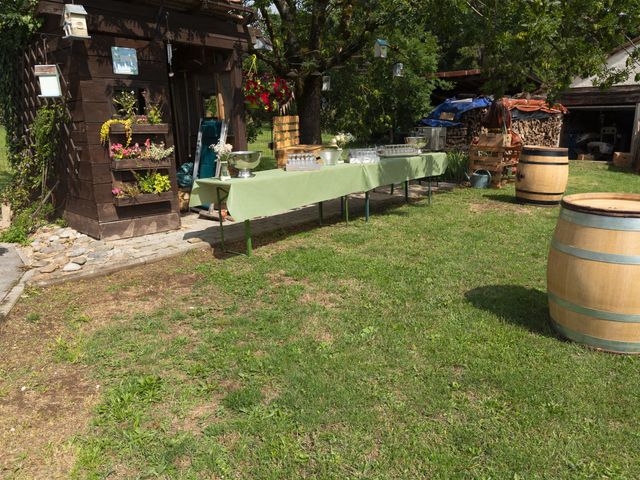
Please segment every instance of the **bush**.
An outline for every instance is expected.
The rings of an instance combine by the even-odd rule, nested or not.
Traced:
[[[467,180],[466,174],[467,174],[469,166],[469,158],[467,153],[460,151],[452,151],[447,153],[448,166],[442,180],[458,183],[461,183]]]
[[[16,214],[12,221],[10,228],[0,233],[0,242],[9,243],[17,243],[23,245],[29,244],[29,235],[39,227],[48,223],[47,220],[53,211],[53,207],[49,204],[44,204],[39,211],[37,206],[33,206],[22,211]]]

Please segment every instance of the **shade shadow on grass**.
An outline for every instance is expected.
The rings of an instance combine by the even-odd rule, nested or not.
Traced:
[[[506,193],[502,193],[500,194],[489,194],[484,196],[484,198],[491,200],[517,205],[522,205],[516,198],[514,194]]]
[[[475,307],[492,313],[511,323],[525,328],[535,333],[551,337],[556,337],[555,333],[550,325],[546,293],[537,289],[514,285],[489,285],[476,288],[465,293],[465,298]]]

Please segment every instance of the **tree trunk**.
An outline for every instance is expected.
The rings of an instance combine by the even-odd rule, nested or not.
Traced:
[[[301,88],[297,93],[297,100],[298,112],[300,120],[300,144],[322,144],[321,133],[321,117],[320,119],[321,103],[322,77],[318,75],[308,77],[301,82]]]

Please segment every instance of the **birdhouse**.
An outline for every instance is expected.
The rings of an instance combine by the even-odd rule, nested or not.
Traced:
[[[322,77],[322,91],[331,91],[331,77],[327,75],[326,75]]]
[[[393,67],[393,76],[396,77],[403,77],[404,75],[404,67],[403,63],[395,63]]]
[[[374,56],[377,58],[387,58],[389,45],[387,41],[382,39],[377,39],[374,45]]]
[[[40,88],[40,93],[39,97],[44,98],[52,98],[61,97],[62,93],[60,81],[59,71],[56,65],[36,65],[34,68],[35,75],[38,80]]]
[[[91,38],[88,33],[87,22],[87,16],[88,14],[83,5],[65,4],[61,24],[64,31],[64,38],[75,39],[87,39]]]

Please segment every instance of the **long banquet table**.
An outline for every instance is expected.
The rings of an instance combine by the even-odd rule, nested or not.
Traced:
[[[369,214],[369,192],[377,187],[405,183],[405,195],[408,195],[408,181],[425,178],[429,180],[429,201],[431,201],[431,178],[444,174],[447,166],[447,158],[445,153],[427,153],[422,155],[382,158],[379,163],[365,164],[340,164],[333,166],[324,166],[318,170],[306,171],[286,171],[279,169],[256,172],[254,177],[246,179],[234,178],[223,180],[216,178],[199,179],[195,181],[190,200],[190,208],[213,203],[220,211],[222,202],[226,201],[227,209],[234,219],[245,223],[245,237],[248,256],[252,252],[251,229],[250,221],[255,218],[275,215],[297,208],[312,204],[318,203],[322,213],[322,202],[365,191],[365,209],[367,221]],[[224,231],[222,215],[219,210],[222,246],[224,251]]]

